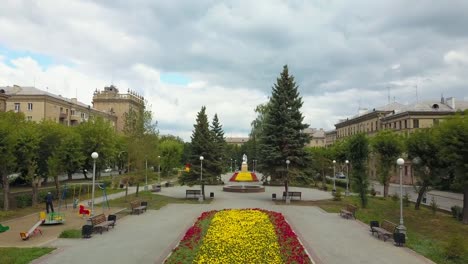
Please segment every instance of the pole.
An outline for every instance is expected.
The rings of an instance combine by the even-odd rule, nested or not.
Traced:
[[[397,226],[398,233],[402,233],[406,235],[406,227],[404,226],[403,213],[403,181],[402,183],[403,175],[403,171],[402,173],[404,163],[404,159],[400,158],[397,161],[398,166],[399,164],[400,174],[400,223],[398,227]]]
[[[336,177],[335,168],[336,161],[334,159],[333,162],[333,188],[332,192],[335,193],[336,191],[336,186],[335,181]]]
[[[346,177],[347,177],[346,185],[346,189],[345,196],[349,196],[349,187],[348,189],[349,183],[349,162],[350,161],[346,160],[347,173]]]
[[[200,176],[201,194],[199,198],[199,200],[200,202],[204,200],[203,191],[203,179],[202,175],[203,171],[203,158],[200,158],[201,165]]]
[[[96,161],[97,160],[93,159],[93,170],[92,187],[92,195],[91,212],[91,216],[94,216],[94,203],[95,187],[95,182],[96,166]]]
[[[235,160],[235,168],[234,166],[236,172],[237,170],[237,160]]]
[[[289,204],[290,203],[289,190],[289,165],[290,161],[288,160],[286,160],[287,169],[286,186],[286,204]]]
[[[145,188],[144,188],[146,192],[148,189],[148,185],[147,170],[148,167],[147,164],[148,166],[147,159],[146,157],[145,164]]]
[[[159,158],[160,158],[158,155],[158,159],[159,159],[158,162],[158,183],[160,187],[161,185],[161,180],[160,173],[161,175],[160,170],[160,159]]]

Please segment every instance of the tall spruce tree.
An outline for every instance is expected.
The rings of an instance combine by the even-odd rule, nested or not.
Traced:
[[[215,159],[212,164],[214,166],[210,169],[216,176],[216,180],[219,181],[221,173],[225,171],[223,164],[226,164],[226,142],[224,136],[224,132],[218,118],[217,114],[215,114],[211,125],[211,131],[213,135],[213,155]]]
[[[200,184],[200,156],[204,156],[203,165],[202,194],[204,198],[204,183],[211,181],[216,178],[216,175],[211,171],[215,157],[213,157],[213,134],[210,130],[208,120],[206,113],[206,107],[202,105],[201,111],[197,115],[196,121],[191,139],[191,153],[189,157],[189,162],[191,165],[191,170],[187,173],[183,173],[179,179],[179,183],[190,185]]]
[[[364,209],[367,205],[368,200],[367,196],[367,192],[369,184],[367,173],[367,162],[369,154],[369,140],[364,133],[359,133],[350,138],[347,145],[349,158],[352,162],[353,169],[350,177],[353,183],[352,186],[354,190],[358,193],[361,201],[361,205]]]
[[[305,145],[309,140],[309,136],[302,131],[309,126],[303,123],[304,118],[300,110],[303,104],[302,99],[299,94],[298,89],[293,76],[289,74],[287,65],[285,65],[281,74],[272,88],[272,94],[265,113],[259,139],[259,157],[258,170],[271,177],[273,181],[284,181],[286,192],[287,190],[289,181],[304,171],[308,162],[309,158],[305,150]],[[286,172],[286,160],[290,160],[289,172]]]

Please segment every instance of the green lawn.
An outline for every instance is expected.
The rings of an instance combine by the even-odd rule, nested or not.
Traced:
[[[136,197],[136,194],[132,194],[127,197],[128,198],[122,197],[114,200],[110,200],[109,203],[111,207],[119,207],[123,208],[128,207],[130,202],[135,200],[148,201],[148,209],[159,209],[166,205],[170,203],[180,203],[199,204],[198,199],[186,199],[176,198],[155,194],[148,191],[140,191],[139,196],[140,197]],[[211,202],[209,198],[201,203],[207,204]]]
[[[33,260],[38,258],[49,253],[55,249],[53,248],[0,248],[0,263],[19,264],[24,264],[29,263]]]
[[[455,264],[468,263],[468,225],[464,225],[459,221],[455,220],[450,214],[442,212],[433,213],[429,208],[424,207],[419,210],[414,210],[414,205],[412,202],[409,207],[404,207],[404,223],[407,228],[407,232],[408,240],[406,246],[427,257],[437,263],[453,263]],[[399,225],[399,218],[400,212],[399,201],[393,201],[390,197],[386,199],[380,198],[370,197],[367,209],[359,208],[356,214],[357,219],[368,224],[372,220],[382,221],[384,218]],[[327,211],[336,213],[348,203],[360,206],[359,197],[347,197],[340,201],[333,201],[329,200],[312,202],[307,204],[318,206]],[[465,252],[460,259],[448,259],[446,252],[447,247],[452,248],[452,253],[457,245]],[[448,246],[451,241],[455,246]]]

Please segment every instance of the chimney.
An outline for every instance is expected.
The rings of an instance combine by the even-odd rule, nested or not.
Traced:
[[[455,109],[455,97],[450,97],[446,99],[446,105],[447,105],[453,109],[454,111]]]

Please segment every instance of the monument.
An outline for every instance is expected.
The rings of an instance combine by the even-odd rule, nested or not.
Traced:
[[[241,165],[241,172],[248,172],[247,156],[246,154],[243,154],[243,161]]]
[[[243,192],[241,193],[263,192],[265,191],[263,186],[261,186],[259,181],[255,173],[248,170],[248,162],[247,155],[243,154],[242,158],[241,171],[236,171],[232,176],[229,181],[237,183],[233,185],[228,185],[223,187],[223,191],[230,192]]]

